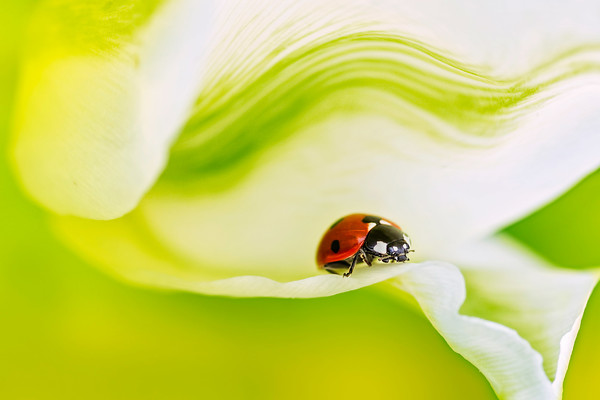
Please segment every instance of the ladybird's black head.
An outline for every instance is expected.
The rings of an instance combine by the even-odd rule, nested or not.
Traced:
[[[408,260],[408,253],[410,249],[410,245],[404,240],[396,240],[391,242],[387,246],[387,253],[389,258],[399,262],[403,262]]]
[[[398,227],[386,224],[379,224],[372,228],[367,235],[362,247],[363,251],[378,258],[383,262],[390,262],[395,261],[400,262],[409,261],[407,256],[410,251],[410,238]]]

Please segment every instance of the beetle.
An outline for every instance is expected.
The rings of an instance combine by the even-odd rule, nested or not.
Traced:
[[[337,274],[343,270],[347,270],[342,276],[349,277],[352,273],[357,263],[363,262],[370,266],[375,258],[385,263],[392,262],[402,262],[409,261],[408,253],[414,251],[410,249],[411,243],[409,236],[396,224],[389,220],[376,216],[365,214],[352,214],[341,218],[331,225],[322,238],[317,250],[316,260],[319,269],[324,269],[331,273]]]

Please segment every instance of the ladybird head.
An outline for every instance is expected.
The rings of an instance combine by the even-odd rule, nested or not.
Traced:
[[[393,261],[401,262],[408,261],[408,253],[414,250],[409,249],[411,245],[410,238],[404,232],[401,238],[392,241],[387,244],[387,253],[389,261],[395,260]]]
[[[408,253],[410,250],[410,245],[407,241],[403,240],[396,240],[387,244],[387,254],[389,257],[390,261],[392,260],[400,262],[408,261]]]

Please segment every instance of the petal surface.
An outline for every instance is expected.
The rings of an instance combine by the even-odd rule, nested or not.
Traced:
[[[267,149],[282,138],[301,131],[307,120],[341,108],[353,113],[366,107],[360,100],[413,131],[449,136],[462,144],[451,153],[472,152],[464,144],[485,147],[482,158],[499,137],[519,129],[505,125],[507,118],[530,102],[566,92],[589,103],[596,101],[597,91],[587,75],[598,66],[595,47],[600,39],[597,24],[582,24],[598,5],[547,6],[545,18],[527,19],[538,4],[482,2],[475,7],[452,7],[453,13],[439,13],[449,7],[432,0],[418,4],[393,0],[376,6],[364,1],[334,2],[326,6],[317,1],[283,2],[221,2],[217,18],[212,2],[185,0],[163,2],[126,1],[80,7],[73,2],[47,1],[35,21],[31,50],[25,63],[18,115],[16,119],[16,163],[25,187],[43,204],[59,213],[102,219],[115,218],[132,209],[151,186],[165,164],[167,148],[183,123],[194,99],[197,109],[171,159],[171,174],[202,172],[203,177]],[[484,215],[494,215],[498,221],[480,222],[479,230],[492,230],[509,218],[517,218],[564,190],[599,164],[582,154],[577,163],[567,160],[566,178],[559,169],[555,184],[535,176],[545,189],[528,192],[510,202],[493,194],[498,203],[507,204],[504,213],[486,210]],[[562,129],[593,130],[597,122],[588,120],[590,111],[572,103],[577,115]],[[598,144],[576,138],[565,150],[572,154]],[[535,130],[547,130],[546,121],[529,118],[519,125]],[[548,132],[545,157],[557,158],[552,132]],[[525,67],[504,72],[498,59],[508,64],[519,59]],[[489,180],[512,178],[515,172],[493,171]],[[534,66],[562,57],[564,62],[551,68],[538,69]],[[515,167],[546,168],[537,158]],[[456,161],[450,153],[439,162],[456,168]],[[494,57],[477,59],[482,49],[494,49]],[[316,112],[306,116],[306,106],[327,105]],[[364,91],[347,93],[358,85],[374,96],[365,96]],[[592,93],[580,93],[572,87],[587,87]],[[530,38],[515,45],[513,36]],[[502,151],[513,152],[513,146],[507,144]],[[483,133],[495,139],[480,141]],[[556,35],[567,38],[563,41],[551,40]],[[492,154],[501,164],[505,157]],[[374,144],[387,145],[374,137]],[[510,25],[510,34],[500,35]],[[225,148],[215,146],[212,137]],[[462,63],[447,54],[456,54]],[[335,102],[332,97],[344,91]]]
[[[59,233],[68,237],[75,250],[106,270],[111,275],[141,284],[165,289],[184,290],[205,294],[239,297],[267,297],[308,298],[329,296],[367,286],[384,281],[410,270],[418,268],[420,264],[401,264],[357,269],[350,279],[337,275],[325,274],[316,275],[317,270],[307,278],[282,282],[256,275],[241,275],[229,277],[223,271],[200,268],[184,258],[174,258],[165,247],[148,236],[133,237],[132,232],[133,223],[126,224],[122,219],[111,221],[92,221],[75,218],[61,218],[55,226]],[[89,223],[105,229],[89,230]]]
[[[290,259],[312,264],[313,251],[323,228],[342,215],[354,212],[378,213],[397,222],[414,236],[423,257],[439,249],[489,235],[554,199],[600,166],[600,158],[595,150],[600,146],[600,119],[595,106],[600,100],[600,52],[589,41],[600,43],[594,29],[575,46],[555,57],[550,51],[539,65],[529,61],[527,70],[503,75],[457,60],[439,49],[439,37],[423,42],[418,38],[427,37],[427,20],[395,21],[380,15],[377,9],[347,5],[327,14],[309,1],[292,7],[285,2],[264,12],[266,5],[256,2],[220,22],[227,34],[216,35],[218,52],[211,53],[209,79],[193,115],[172,149],[170,161],[160,182],[140,208],[154,233],[175,250],[206,264],[227,268],[227,261],[210,255],[228,253],[232,266],[273,269]],[[239,250],[231,254],[226,236],[236,237]],[[515,4],[503,16],[508,20],[519,12],[519,7]],[[507,59],[522,58],[505,47]],[[544,35],[533,25],[530,35]]]
[[[466,246],[447,256],[459,265],[465,278],[468,297],[461,310],[466,314],[480,317],[494,321],[516,330],[543,358],[542,370],[551,382],[556,397],[560,398],[564,379],[580,324],[588,299],[599,278],[599,268],[586,271],[575,271],[558,269],[509,238],[501,235]]]
[[[74,219],[66,226],[64,218],[57,227],[67,235],[77,251],[112,274],[136,283],[159,288],[190,291],[205,294],[241,297],[271,297],[304,298],[328,296],[385,281],[392,284],[394,293],[404,299],[405,292],[413,296],[425,315],[453,349],[481,370],[501,399],[558,399],[581,318],[588,298],[598,279],[597,273],[566,271],[554,268],[514,246],[496,239],[474,245],[457,255],[449,254],[447,259],[453,256],[466,267],[463,273],[451,264],[435,261],[357,269],[350,279],[327,274],[290,281],[279,281],[261,276],[240,275],[227,278],[224,271],[200,267],[185,259],[174,260],[168,249],[150,237],[132,240],[130,228],[123,224],[117,230],[115,224],[123,221],[95,222],[106,226],[107,230],[87,230],[90,221]]]
[[[30,43],[23,63],[18,105],[15,120],[14,155],[16,168],[25,187],[38,201],[55,212],[97,219],[108,219],[118,217],[131,210],[152,185],[165,164],[170,143],[183,124],[196,97],[213,16],[212,2],[188,0],[156,1],[103,1],[85,5],[75,1],[51,1],[43,2],[32,22]]]
[[[600,147],[600,119],[594,105],[600,103],[600,96],[591,88],[581,88],[533,113],[529,122],[489,147],[461,147],[424,137],[390,119],[374,115],[358,115],[342,112],[320,123],[312,122],[296,135],[259,156],[255,162],[242,165],[243,177],[218,174],[218,178],[202,175],[202,179],[176,183],[164,181],[149,194],[137,210],[155,236],[174,252],[223,270],[234,268],[266,274],[277,273],[280,265],[286,264],[300,273],[310,273],[317,245],[326,228],[338,218],[356,211],[383,216],[401,225],[414,241],[415,260],[425,260],[459,244],[485,236],[522,217],[563,193],[587,174],[597,168],[600,161],[596,149]],[[220,185],[231,180],[236,182],[234,187],[219,189]]]
[[[427,317],[452,348],[476,366],[486,377],[501,400],[527,399],[534,400],[547,400],[558,398],[544,372],[542,366],[542,357],[516,331],[498,323],[460,313],[460,309],[466,297],[465,284],[460,272],[456,269],[440,268],[436,266],[413,274],[404,275],[395,279],[395,286],[411,294],[417,301]]]

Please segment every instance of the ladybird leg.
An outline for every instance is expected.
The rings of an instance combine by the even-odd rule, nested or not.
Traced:
[[[355,266],[359,257],[360,253],[359,251],[354,257],[353,256],[352,262],[347,272],[343,274],[343,277],[349,277],[353,272]]]
[[[372,256],[369,255],[364,252],[362,249],[359,251],[361,260],[370,267],[372,266]]]

